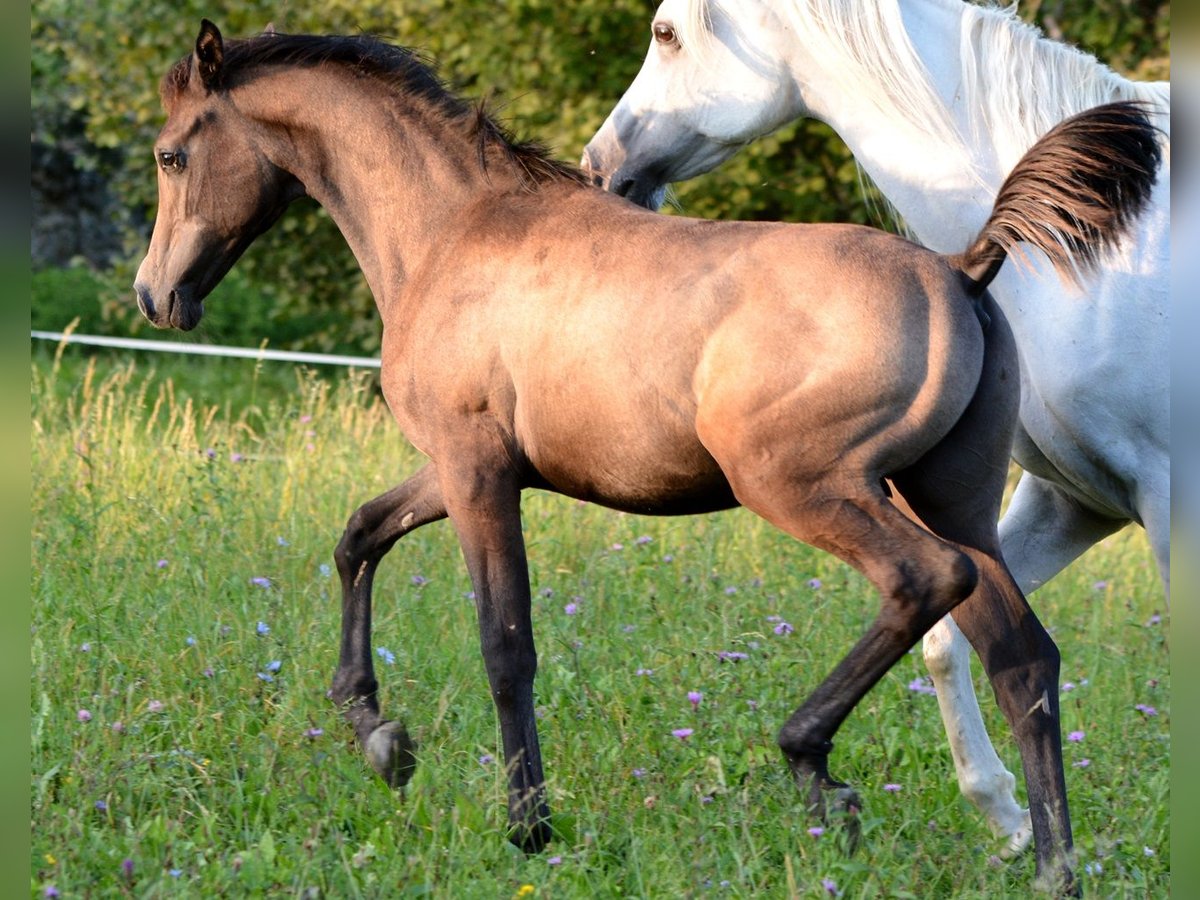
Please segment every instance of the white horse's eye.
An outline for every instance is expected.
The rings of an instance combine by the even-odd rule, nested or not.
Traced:
[[[659,22],[652,25],[652,31],[654,39],[657,43],[664,45],[678,45],[678,39],[674,28],[670,23]]]

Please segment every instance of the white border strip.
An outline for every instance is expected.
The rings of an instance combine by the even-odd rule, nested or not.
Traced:
[[[36,339],[136,350],[266,360],[371,368],[381,368],[381,359],[374,358],[292,351],[147,340],[31,330],[31,338]]]

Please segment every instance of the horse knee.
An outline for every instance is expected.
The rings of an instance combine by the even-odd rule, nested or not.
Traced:
[[[367,529],[364,515],[361,507],[351,514],[344,531],[334,551],[334,560],[340,574],[344,576],[352,576],[366,558],[364,546],[367,536]]]

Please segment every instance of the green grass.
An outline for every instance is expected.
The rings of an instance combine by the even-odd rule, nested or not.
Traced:
[[[877,608],[863,578],[832,558],[792,542],[745,511],[687,519],[640,519],[538,493],[524,505],[540,662],[536,701],[558,839],[545,854],[525,858],[505,841],[502,768],[481,758],[499,755],[499,737],[479,653],[470,590],[450,525],[440,522],[406,537],[382,565],[376,585],[375,645],[394,653],[394,665],[377,659],[385,712],[403,717],[420,743],[418,774],[402,795],[371,775],[325,693],[336,662],[340,607],[331,551],[352,508],[396,483],[419,465],[367,381],[274,368],[269,376],[235,363],[127,364],[69,353],[61,362],[35,352],[32,379],[31,894],[53,885],[63,896],[540,897],[826,896],[820,880],[830,877],[845,897],[1028,897],[1033,859],[989,865],[995,845],[977,815],[959,798],[934,698],[906,687],[924,672],[918,651],[901,660],[840,731],[830,766],[865,798],[864,846],[848,858],[833,831],[814,839],[773,741],[778,726],[852,644]],[[1053,630],[1064,657],[1064,731],[1083,730],[1084,740],[1066,745],[1068,783],[1084,888],[1088,896],[1168,896],[1169,671],[1161,593],[1143,536],[1129,530],[1108,540],[1039,593],[1034,604]],[[984,700],[990,728],[1008,765],[1018,762],[993,703]],[[778,615],[796,628],[780,637],[768,617]],[[743,662],[720,662],[722,649],[748,653]],[[696,729],[687,743],[670,736],[681,725]],[[705,695],[695,712],[685,696],[690,689]]]

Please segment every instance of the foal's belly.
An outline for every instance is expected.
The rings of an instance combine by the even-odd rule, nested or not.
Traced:
[[[568,417],[551,427],[536,427],[527,416],[518,415],[517,439],[532,470],[532,486],[546,488],[562,494],[628,512],[651,515],[675,515],[710,512],[738,505],[724,473],[696,437],[668,421],[620,422],[582,409],[580,414]]]

